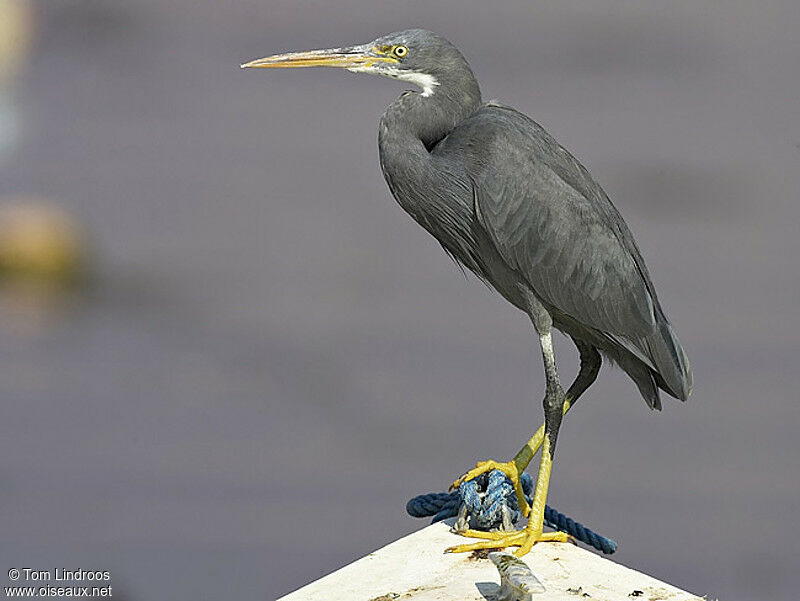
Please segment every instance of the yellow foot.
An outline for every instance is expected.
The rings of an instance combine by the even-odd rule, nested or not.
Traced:
[[[445,553],[452,553],[469,552],[482,549],[504,548],[514,546],[519,547],[513,554],[519,557],[524,555],[530,551],[534,544],[541,542],[567,542],[570,537],[564,532],[550,532],[544,533],[527,529],[511,532],[500,531],[496,532],[487,532],[472,530],[468,530],[458,533],[463,536],[484,539],[474,543],[458,545],[445,549]]]
[[[484,473],[497,469],[504,473],[511,481],[514,487],[518,504],[523,516],[527,517],[530,512],[530,508],[525,498],[522,486],[520,480],[520,471],[514,461],[503,462],[499,462],[492,460],[478,462],[475,467],[464,474],[454,481],[450,488],[455,489],[465,482],[471,480]]]

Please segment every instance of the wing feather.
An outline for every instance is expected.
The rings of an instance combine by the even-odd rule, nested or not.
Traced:
[[[611,202],[582,166],[535,122],[511,109],[493,106],[484,108],[473,120],[471,153],[467,156],[467,168],[472,180],[477,219],[505,261],[522,275],[535,293],[551,307],[592,328],[636,342],[650,335],[657,326],[655,297],[646,270],[630,233]]]

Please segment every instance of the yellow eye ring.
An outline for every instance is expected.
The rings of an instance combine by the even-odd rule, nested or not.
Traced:
[[[406,46],[402,45],[398,45],[398,46],[393,47],[392,52],[396,57],[401,58],[405,57],[408,53],[408,49]]]

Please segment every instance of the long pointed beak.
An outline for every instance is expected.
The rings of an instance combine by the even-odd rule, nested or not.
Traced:
[[[370,44],[352,47],[338,48],[280,54],[254,60],[241,65],[241,68],[282,68],[315,67],[319,66],[344,68],[348,69],[367,68],[377,62],[398,62],[394,59],[377,54]]]

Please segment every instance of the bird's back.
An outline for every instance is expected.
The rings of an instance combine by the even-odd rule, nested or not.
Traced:
[[[660,407],[657,387],[682,400],[689,395],[692,377],[687,358],[663,311],[643,259],[630,230],[611,201],[587,170],[537,123],[514,109],[491,103],[485,105],[451,131],[432,151],[434,156],[460,160],[473,187],[475,217],[509,267],[519,273],[534,292],[552,312],[557,326],[575,336],[588,338],[620,364],[636,382],[651,407]]]

